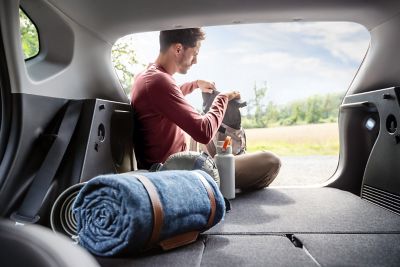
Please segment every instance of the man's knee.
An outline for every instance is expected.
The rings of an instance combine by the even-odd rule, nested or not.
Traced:
[[[266,151],[257,151],[259,152],[250,153],[236,157],[241,158],[237,161],[238,165],[237,176],[237,186],[243,190],[249,190],[260,189],[268,186],[276,177],[278,173],[281,166],[281,161],[274,153]]]
[[[267,151],[258,151],[260,152],[255,152],[259,154],[260,161],[261,161],[270,168],[267,169],[270,171],[276,172],[274,171],[279,171],[279,170],[281,166],[281,161],[278,156],[271,152]]]
[[[264,167],[261,169],[265,172],[261,175],[261,179],[260,179],[258,184],[258,188],[262,188],[267,186],[272,183],[272,182],[277,176],[281,167],[281,161],[278,156],[271,152],[267,151],[261,151],[257,153],[259,153],[260,161]]]

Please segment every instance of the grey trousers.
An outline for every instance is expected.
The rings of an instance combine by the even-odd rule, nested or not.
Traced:
[[[276,178],[280,169],[281,165],[281,161],[274,153],[266,151],[258,151],[260,152],[248,153],[244,154],[235,156],[235,179],[236,187],[244,191],[259,189],[266,187]]]

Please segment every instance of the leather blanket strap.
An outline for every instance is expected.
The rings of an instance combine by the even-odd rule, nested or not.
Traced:
[[[162,204],[157,191],[153,183],[146,177],[142,175],[136,175],[136,178],[142,183],[146,190],[149,196],[152,205],[153,213],[153,228],[151,236],[149,241],[148,242],[146,247],[152,247],[158,242],[163,224],[163,218],[164,216],[163,211]]]
[[[195,231],[184,233],[162,241],[158,242],[162,228],[163,224],[163,216],[162,204],[159,197],[158,193],[155,187],[151,181],[146,177],[142,175],[136,175],[136,177],[143,185],[147,191],[149,195],[152,204],[153,210],[153,215],[154,221],[152,233],[149,241],[146,247],[150,248],[158,243],[164,250],[168,250],[184,245],[189,244],[197,240],[200,231]],[[198,172],[194,172],[198,177],[204,186],[207,192],[210,202],[210,213],[207,224],[206,229],[210,228],[213,224],[215,216],[216,208],[216,202],[214,193],[212,188],[206,179]]]
[[[196,241],[200,232],[201,231],[191,231],[193,232],[184,233],[160,242],[159,243],[163,250],[168,250],[176,248],[180,246],[192,243]],[[215,217],[216,207],[216,202],[214,193],[212,188],[206,179],[198,172],[194,172],[204,186],[207,192],[210,202],[210,213],[207,224],[205,230],[209,229],[212,225]]]
[[[214,193],[212,188],[208,182],[200,173],[196,172],[194,172],[199,178],[200,180],[203,184],[207,192],[210,202],[210,214],[206,228],[206,229],[210,228],[213,224],[215,216],[216,208],[216,202]]]

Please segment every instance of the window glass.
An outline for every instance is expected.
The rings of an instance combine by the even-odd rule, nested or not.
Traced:
[[[19,12],[20,24],[20,30],[22,46],[23,51],[25,60],[35,56],[39,53],[39,42],[38,33],[36,27],[23,11],[20,8]]]
[[[144,64],[139,62],[136,55],[135,50],[135,35],[130,35],[120,39],[113,45],[112,52],[112,62],[125,93],[129,96],[133,80],[134,75],[144,68]]]
[[[260,150],[271,150],[282,159],[282,167],[279,175],[272,185],[301,185],[317,183],[328,179],[336,170],[339,152],[338,123],[338,112],[341,101],[368,49],[370,38],[369,32],[362,25],[346,22],[322,22],[306,23],[295,22],[291,23],[278,23],[205,27],[206,38],[203,42],[197,60],[197,64],[191,67],[186,75],[175,74],[175,80],[179,83],[200,79],[214,81],[219,91],[238,90],[249,105],[242,110],[242,124],[246,131],[249,152]],[[131,35],[120,40],[128,45],[128,58],[135,54],[134,64],[126,66],[128,76],[132,77],[150,62],[155,60],[159,52],[158,31]],[[187,97],[197,110],[201,110],[202,98],[198,90]],[[132,80],[129,80],[127,89],[129,93]],[[127,61],[119,59],[122,64]]]

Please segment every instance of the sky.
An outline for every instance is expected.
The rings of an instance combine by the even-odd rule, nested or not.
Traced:
[[[361,25],[348,22],[326,22],[310,23],[293,22],[289,23],[278,23],[224,26],[205,27],[206,38],[202,43],[198,57],[197,64],[192,66],[186,75],[175,74],[174,77],[178,84],[199,79],[209,80],[215,82],[218,90],[222,91],[239,90],[244,101],[254,98],[253,88],[255,84],[259,87],[266,85],[268,89],[264,102],[273,102],[280,105],[299,99],[303,99],[316,94],[324,94],[338,92],[346,92],[368,48],[370,40],[369,32]],[[131,43],[140,64],[131,67],[132,72],[136,73],[142,69],[143,64],[147,64],[155,60],[159,52],[158,31],[127,36],[123,39]],[[200,91],[188,97],[189,102],[197,108],[201,108],[201,100]]]

